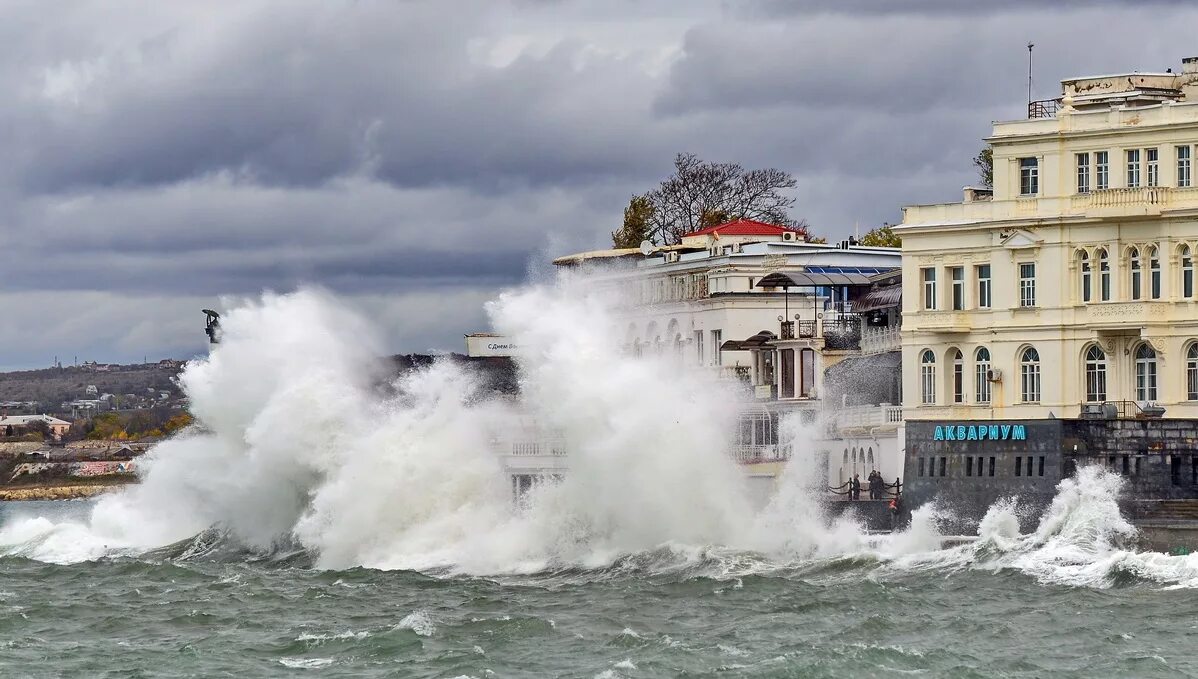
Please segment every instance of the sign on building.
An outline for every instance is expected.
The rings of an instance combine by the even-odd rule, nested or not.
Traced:
[[[503,336],[491,333],[475,333],[465,335],[468,356],[475,357],[514,356],[516,352],[516,345],[509,339]]]

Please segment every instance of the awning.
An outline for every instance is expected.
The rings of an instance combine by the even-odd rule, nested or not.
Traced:
[[[853,311],[858,312],[866,312],[878,309],[901,306],[902,285],[891,285],[872,289],[853,302]]]
[[[763,330],[758,333],[745,340],[729,340],[720,345],[719,351],[744,351],[762,347],[767,343],[777,338],[775,334],[767,330]]]
[[[872,284],[868,275],[856,273],[825,273],[803,272],[776,272],[767,275],[758,281],[755,287],[761,288],[794,287],[863,286],[868,286]]]

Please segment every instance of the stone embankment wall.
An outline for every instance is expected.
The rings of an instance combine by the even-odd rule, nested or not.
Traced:
[[[58,500],[78,499],[92,497],[119,488],[124,484],[109,484],[95,485],[53,485],[32,487],[10,488],[0,487],[0,501]]]

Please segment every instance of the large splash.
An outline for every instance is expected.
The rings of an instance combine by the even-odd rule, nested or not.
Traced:
[[[996,505],[983,522],[979,542],[941,551],[935,507],[916,511],[910,530],[883,538],[866,535],[852,520],[827,521],[822,515],[810,433],[788,419],[783,434],[794,448],[796,463],[787,467],[767,508],[754,511],[740,471],[726,452],[745,393],[669,355],[630,357],[622,349],[611,301],[586,280],[564,277],[553,283],[510,291],[488,305],[492,325],[520,346],[521,394],[519,401],[488,395],[471,374],[446,361],[410,374],[380,390],[382,343],[369,323],[324,292],[307,290],[240,303],[223,317],[223,341],[207,358],[190,362],[180,378],[200,427],[156,446],[142,463],[143,482],[97,501],[85,522],[27,518],[0,526],[0,551],[66,563],[109,555],[134,555],[206,534],[260,555],[302,549],[322,568],[366,567],[480,574],[531,573],[557,569],[602,568],[644,555],[652,568],[718,560],[717,571],[742,571],[849,555],[896,568],[1016,568],[1050,581],[1102,584],[1114,568],[1169,582],[1198,583],[1198,561],[1120,551],[1130,529],[1114,505],[1118,477],[1092,469],[1065,483],[1035,535],[1020,536],[1009,504]],[[531,422],[564,438],[570,468],[560,482],[535,486],[526,502],[515,505],[495,447],[496,436],[518,422]]]

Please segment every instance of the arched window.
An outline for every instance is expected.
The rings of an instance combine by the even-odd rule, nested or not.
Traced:
[[[1132,247],[1128,253],[1128,264],[1130,275],[1130,289],[1131,299],[1136,300],[1140,300],[1142,291],[1141,280],[1142,273],[1140,252],[1138,248]]]
[[[1148,402],[1157,400],[1157,358],[1156,353],[1148,344],[1144,343],[1139,346],[1135,354],[1136,400],[1142,402]]]
[[[1081,298],[1082,302],[1091,302],[1091,295],[1092,275],[1090,258],[1088,253],[1083,250],[1079,254],[1080,288]]]
[[[1182,297],[1189,299],[1194,297],[1194,268],[1191,250],[1188,245],[1183,245],[1180,252],[1181,264],[1181,285]]]
[[[979,404],[988,404],[991,400],[991,386],[990,379],[991,360],[990,353],[987,348],[981,347],[977,349],[975,356],[975,402]]]
[[[874,453],[871,446],[870,448],[869,446],[867,454],[868,456],[867,462],[872,465],[875,462]]]
[[[952,362],[952,397],[954,403],[964,403],[964,364],[962,352],[958,349],[954,349],[949,351],[949,356]]]
[[[851,453],[851,458],[854,464],[858,461],[858,449],[855,447],[853,447]]]
[[[1086,401],[1091,402],[1103,402],[1107,400],[1107,366],[1106,355],[1098,345],[1090,345],[1085,354]]]
[[[930,350],[925,350],[921,356],[921,403],[930,405],[936,403],[935,379],[936,381],[935,354]]]
[[[1150,298],[1156,300],[1161,298],[1162,291],[1161,268],[1161,264],[1159,254],[1159,250],[1155,245],[1148,248],[1148,253],[1150,280]]]
[[[1100,301],[1110,301],[1111,297],[1111,275],[1108,251],[1104,248],[1097,251],[1097,257],[1099,264],[1100,288]]]
[[[1041,396],[1040,363],[1040,358],[1036,349],[1029,347],[1022,352],[1020,359],[1021,381],[1021,401],[1025,403],[1039,403]]]
[[[1187,375],[1187,400],[1198,400],[1198,342],[1190,343],[1186,356],[1187,363],[1186,367]]]
[[[843,461],[846,465],[849,461],[849,452],[848,448],[844,449],[843,457]]]

